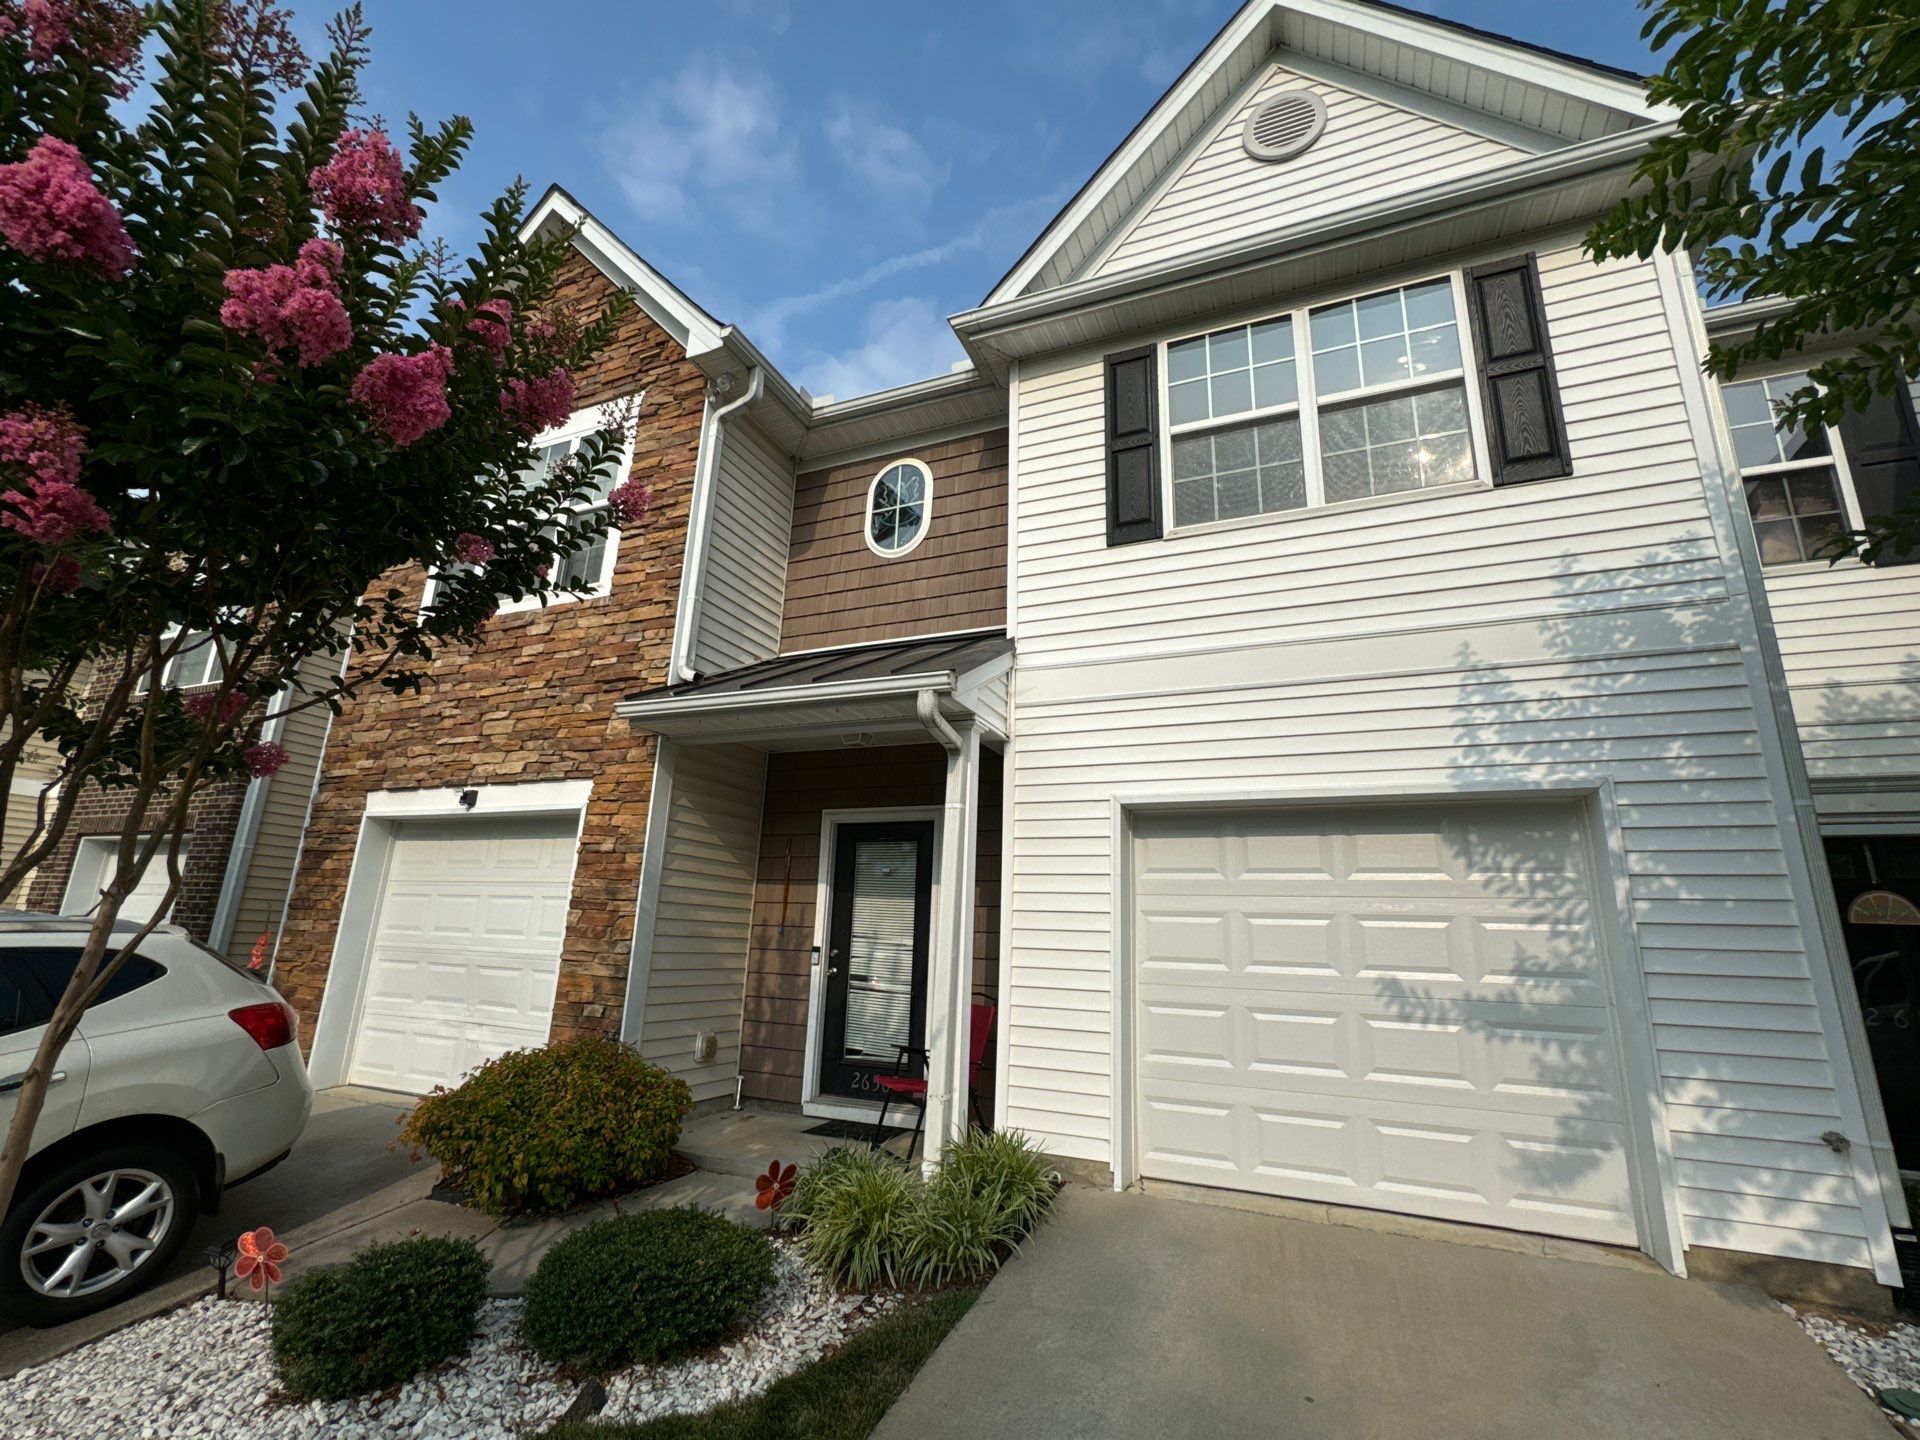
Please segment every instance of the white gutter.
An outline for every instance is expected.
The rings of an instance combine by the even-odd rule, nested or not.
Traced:
[[[249,780],[223,873],[222,883],[207,937],[208,948],[224,955],[231,940],[268,793],[273,777],[257,776]],[[279,741],[286,730],[287,712],[283,711],[269,719],[262,728],[259,739],[263,743]]]
[[[916,711],[921,722],[951,752],[959,753],[964,747],[963,739],[939,710],[938,701],[939,690],[923,687],[916,696]]]
[[[730,691],[715,695],[696,694],[688,696],[632,699],[616,703],[615,714],[621,718],[636,719],[721,713],[797,704],[878,698],[930,690],[953,690],[956,676],[950,672],[925,672],[901,677],[864,679],[780,688],[762,692]]]
[[[764,390],[765,370],[757,364],[751,370],[748,387],[739,397],[708,413],[694,479],[694,512],[691,518],[681,585],[684,600],[669,667],[669,682],[680,683],[697,678],[690,662],[700,613],[708,547],[710,543],[713,510],[719,475],[718,461],[723,442],[724,422],[736,411],[758,399]]]

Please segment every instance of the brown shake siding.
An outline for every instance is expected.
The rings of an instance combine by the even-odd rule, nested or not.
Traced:
[[[498,616],[474,649],[449,647],[436,658],[422,693],[402,696],[371,689],[349,704],[329,737],[286,930],[276,964],[275,983],[301,1012],[303,1038],[311,1042],[362,815],[370,792],[567,780],[591,780],[560,966],[553,1035],[617,1030],[624,996],[654,760],[654,741],[612,716],[617,699],[665,680],[704,399],[705,379],[673,339],[635,308],[593,368],[578,378],[580,406],[646,390],[631,471],[652,487],[653,510],[643,530],[621,535],[610,595]],[[602,305],[614,287],[582,257],[575,257],[561,296]],[[425,577],[416,569],[380,579],[418,590]]]
[[[853,751],[779,752],[770,756],[743,1016],[741,1063],[746,1097],[789,1103],[801,1101],[811,963],[821,858],[821,827],[823,810],[939,806],[944,802],[945,755],[932,744]],[[980,782],[974,957],[974,988],[998,993],[1001,763],[998,755],[983,749]],[[982,1076],[983,1106],[990,1110],[991,1067]]]
[[[1003,428],[896,454],[802,474],[797,478],[786,585],[782,651],[795,651],[1005,625],[1007,431]],[[872,482],[887,466],[907,458],[922,460],[932,475],[932,507],[927,535],[914,549],[897,559],[882,558],[867,547],[864,533],[866,501]]]

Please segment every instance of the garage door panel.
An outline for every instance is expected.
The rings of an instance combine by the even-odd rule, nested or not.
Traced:
[[[466,1071],[508,1050],[542,1045],[548,1037],[568,905],[575,822],[571,816],[527,820],[438,822],[400,827],[395,836],[371,951],[349,1077],[358,1082],[416,1092],[456,1082]]]
[[[1635,1237],[1627,1177],[1625,1109],[1603,953],[1594,919],[1577,811],[1563,804],[1520,804],[1154,815],[1139,822],[1134,862],[1139,1124],[1144,1174],[1630,1243]]]

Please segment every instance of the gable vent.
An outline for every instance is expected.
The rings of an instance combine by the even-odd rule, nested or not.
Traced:
[[[1279,95],[1262,105],[1248,118],[1243,133],[1243,147],[1253,159],[1265,162],[1285,161],[1301,154],[1321,136],[1326,124],[1326,107],[1318,95],[1304,91],[1291,91]]]

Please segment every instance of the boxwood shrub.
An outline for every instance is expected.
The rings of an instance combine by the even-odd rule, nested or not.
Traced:
[[[465,1350],[474,1332],[478,1310],[485,1297],[490,1263],[473,1240],[426,1236],[370,1247],[340,1267],[313,1272],[293,1282],[270,1306],[271,1346],[283,1389],[296,1400],[333,1399],[382,1388],[404,1380]]]
[[[456,1089],[437,1089],[419,1102],[400,1132],[416,1158],[424,1151],[441,1164],[444,1182],[461,1190],[468,1204],[491,1214],[552,1213],[662,1179],[692,1100],[685,1082],[641,1060],[635,1051],[610,1036],[586,1036],[535,1049],[510,1052],[475,1069]]]
[[[626,1215],[588,1225],[562,1238],[543,1258],[526,1285],[522,1337],[547,1360],[602,1372],[634,1363],[669,1359],[713,1344],[743,1324],[754,1313],[773,1276],[773,1248],[765,1234],[699,1209],[677,1208]]]

